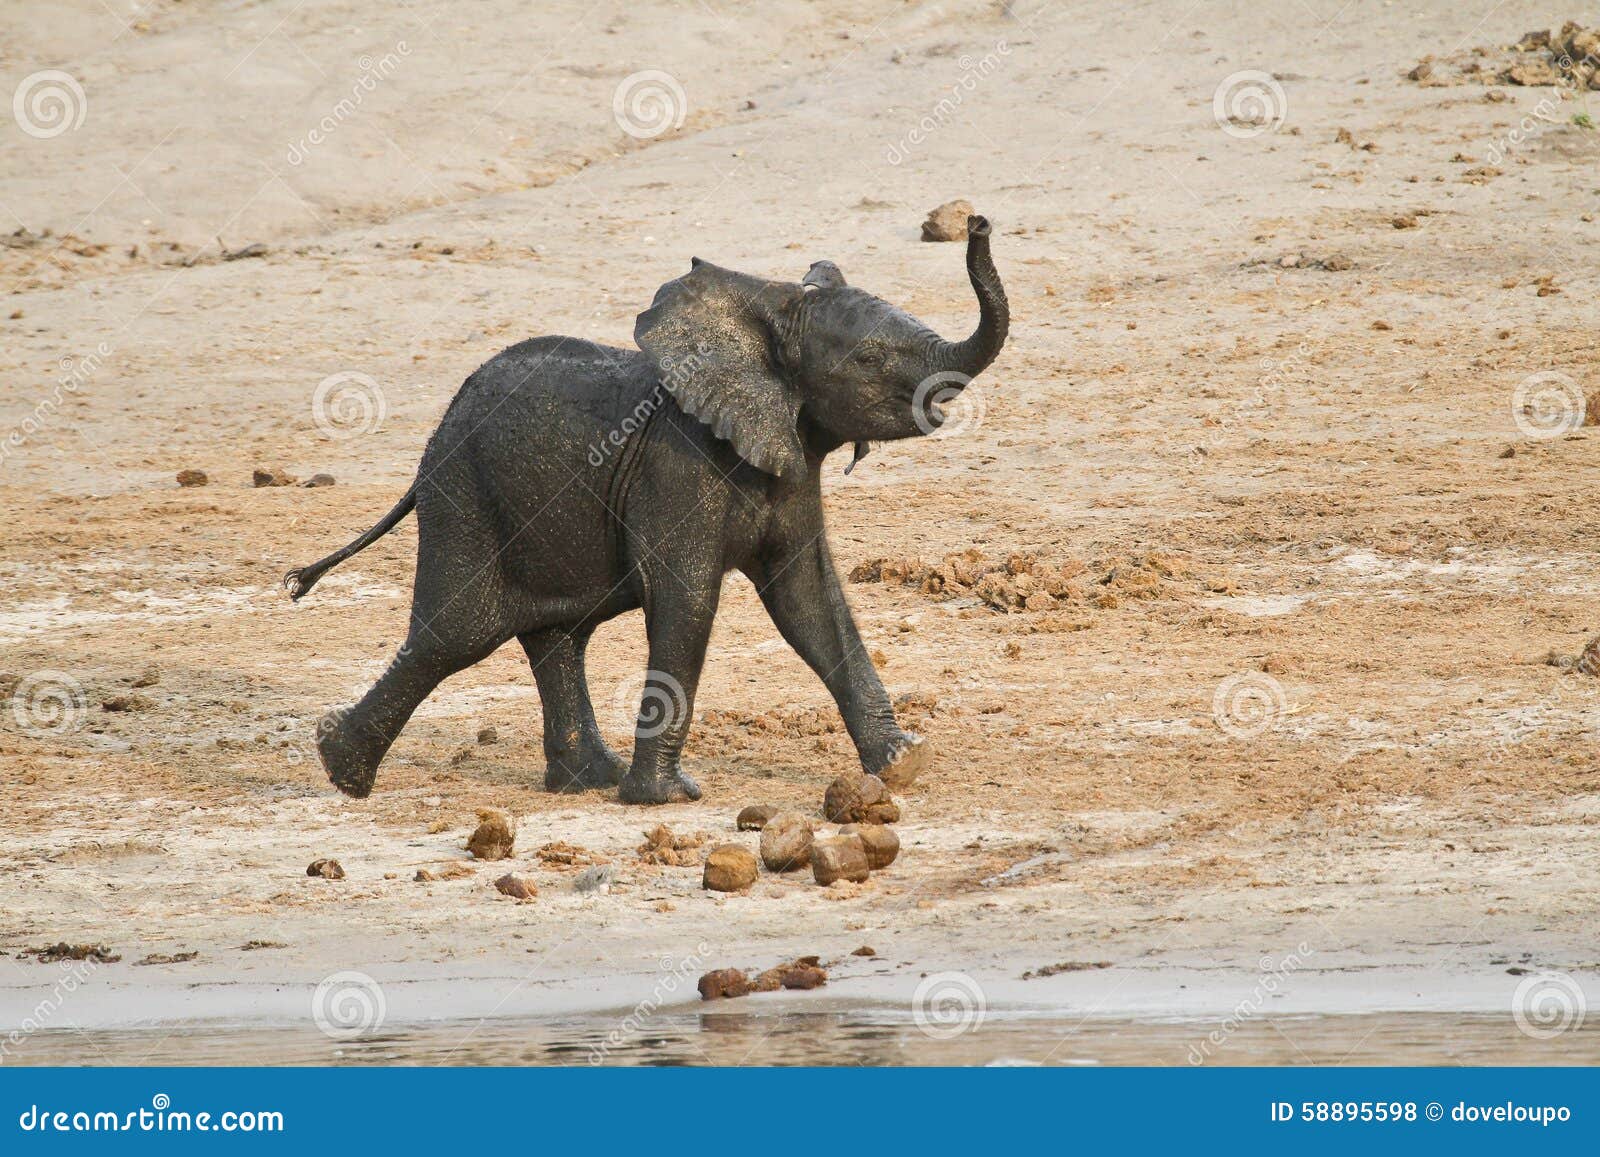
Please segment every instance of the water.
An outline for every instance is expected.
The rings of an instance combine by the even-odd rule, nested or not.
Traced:
[[[160,1028],[88,1032],[54,1030],[27,1037],[4,1058],[7,1064],[172,1065],[586,1065],[596,1062],[625,1065],[1158,1065],[1220,1064],[1231,1065],[1509,1065],[1600,1064],[1600,1027],[1567,1031],[1547,1040],[1524,1035],[1509,1016],[1443,1014],[1317,1015],[1252,1019],[1226,1033],[1219,1021],[1089,1019],[1033,1013],[990,1014],[954,1036],[931,1035],[900,1011],[865,1008],[835,1012],[767,1014],[726,1009],[655,1014],[635,1031],[614,1016],[451,1022],[391,1028],[358,1040],[333,1040],[313,1028]],[[1214,1031],[1225,1039],[1219,1044],[1207,1040]],[[934,1034],[960,1026],[931,1026]]]

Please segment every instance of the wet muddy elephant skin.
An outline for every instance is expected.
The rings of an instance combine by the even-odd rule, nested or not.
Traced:
[[[819,479],[824,457],[835,449],[929,433],[944,417],[936,405],[991,362],[1005,342],[1010,313],[989,252],[990,226],[971,217],[966,262],[982,319],[966,340],[950,343],[890,304],[848,285],[834,264],[819,261],[800,284],[757,279],[696,260],[690,273],[663,286],[635,326],[636,351],[564,337],[530,339],[497,355],[466,380],[426,447],[412,488],[377,525],[342,550],[284,579],[295,600],[306,594],[324,572],[383,535],[414,509],[420,529],[409,635],[384,674],[357,705],[332,711],[318,724],[318,750],[333,784],[354,797],[371,793],[379,763],[415,709],[440,682],[516,638],[527,653],[543,704],[547,790],[572,791],[618,786],[622,802],[656,803],[699,798],[700,790],[679,765],[723,578],[733,568],[749,576],[778,629],[832,692],[866,772],[928,757],[922,740],[899,727],[846,603],[825,538]],[[648,664],[631,763],[607,747],[596,724],[584,668],[585,645],[599,623],[642,606],[647,630]]]

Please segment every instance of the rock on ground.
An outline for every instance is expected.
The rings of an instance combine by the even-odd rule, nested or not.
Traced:
[[[814,833],[812,820],[797,812],[786,812],[773,817],[762,831],[760,843],[761,861],[770,872],[785,872],[805,867],[809,862]]]
[[[723,892],[739,892],[749,887],[757,880],[758,868],[755,856],[749,850],[738,845],[727,844],[716,847],[706,857],[703,874],[703,887],[708,890]]]
[[[870,877],[870,865],[861,840],[857,838],[833,838],[813,842],[811,853],[811,864],[815,880],[819,885],[826,886],[840,880],[863,882]]]
[[[496,809],[486,809],[479,812],[480,823],[467,842],[467,850],[478,860],[500,860],[508,857],[513,853],[516,831],[515,820],[506,812]]]

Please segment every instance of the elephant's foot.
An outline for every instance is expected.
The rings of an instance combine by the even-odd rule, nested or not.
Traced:
[[[620,781],[618,795],[621,803],[655,805],[700,800],[702,792],[697,783],[678,767],[650,775],[643,775],[636,771],[631,771]]]
[[[574,793],[617,786],[628,772],[629,764],[602,742],[597,741],[592,745],[552,757],[548,753],[544,784],[546,791],[556,793]]]
[[[388,742],[351,722],[347,709],[337,709],[327,713],[318,723],[316,744],[320,759],[331,782],[342,792],[355,798],[367,798],[373,789],[379,764],[388,746]]]
[[[889,742],[886,749],[887,757],[880,767],[866,769],[879,776],[888,787],[897,790],[910,786],[932,764],[933,746],[915,733],[901,732],[899,736]]]

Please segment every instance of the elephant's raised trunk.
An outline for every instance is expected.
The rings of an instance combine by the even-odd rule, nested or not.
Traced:
[[[1004,289],[992,260],[990,249],[991,222],[981,216],[969,216],[968,221],[967,265],[969,276],[980,305],[981,314],[979,324],[970,337],[960,342],[940,342],[934,353],[935,369],[956,372],[969,377],[974,377],[991,363],[1003,347],[1009,329],[1009,309]]]

